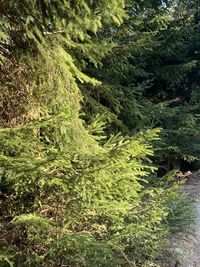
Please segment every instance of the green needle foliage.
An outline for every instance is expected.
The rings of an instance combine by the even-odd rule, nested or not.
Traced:
[[[126,9],[128,16],[120,26],[102,31],[98,38],[113,41],[113,49],[103,60],[102,66],[97,70],[91,66],[86,70],[103,83],[96,87],[81,87],[85,97],[84,110],[89,117],[95,113],[106,113],[114,131],[121,131],[126,134],[132,135],[141,130],[157,127],[163,128],[161,139],[157,146],[161,149],[156,155],[156,163],[167,170],[186,166],[186,162],[198,160],[199,156],[199,85],[199,34],[198,30],[199,20],[198,11],[199,5],[198,1],[162,1],[162,5],[157,1],[146,1],[139,4],[132,1],[127,1]]]
[[[123,84],[107,86],[99,77],[88,72],[95,67],[100,68],[102,58],[106,56],[113,46],[113,40],[109,39],[112,31],[114,40],[128,18],[125,9],[125,4],[122,0],[90,1],[84,0],[68,1],[39,0],[7,1],[2,0],[0,9],[2,29],[0,33],[1,61],[0,122],[0,231],[0,266],[32,267],[93,266],[146,266],[160,259],[170,227],[167,220],[169,212],[169,199],[176,194],[177,186],[172,182],[162,180],[152,185],[153,173],[156,169],[152,161],[155,142],[159,142],[160,127],[138,127],[138,116],[145,116],[140,111],[141,102],[134,95],[140,96],[145,88],[150,88],[151,79],[137,84],[137,92],[131,93],[129,84],[126,89],[126,94],[122,97]],[[136,120],[137,131],[127,135],[128,130],[121,133],[113,125],[113,117],[118,121],[120,127],[130,128],[119,116],[113,113],[114,107],[119,114],[128,99],[130,100],[122,116],[130,109],[133,116],[128,115],[127,120]],[[121,42],[120,48],[115,46],[117,57],[125,50],[125,60],[120,60],[120,67],[125,69],[130,54],[127,50],[126,43]],[[106,97],[109,108],[94,97],[95,91],[90,95],[92,89],[99,93],[99,88],[109,96],[107,92],[113,94],[113,97]],[[89,101],[98,108],[98,112],[82,114],[79,109]],[[136,42],[142,50],[139,64],[143,65],[142,56],[147,49],[143,39],[147,36],[145,32]],[[132,66],[137,77],[149,77],[146,70],[141,71]],[[112,73],[107,73],[108,77],[123,79],[110,68]],[[108,111],[107,121],[102,115],[103,111]],[[158,24],[152,18],[152,28]],[[116,63],[119,59],[115,58],[114,65],[121,70]],[[133,99],[129,95],[134,96],[135,105],[132,109]],[[148,35],[150,42],[153,37],[153,33]],[[138,14],[138,24],[143,25]],[[152,40],[152,48],[157,44]],[[152,103],[145,100],[146,106]],[[147,5],[147,11],[152,8]],[[131,76],[127,67],[126,72]],[[146,7],[141,5],[140,10]],[[87,107],[92,110],[91,104]]]

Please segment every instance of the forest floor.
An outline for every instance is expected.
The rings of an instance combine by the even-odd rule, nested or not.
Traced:
[[[193,199],[195,207],[194,206],[195,218],[195,224],[193,228],[189,232],[184,234],[178,238],[176,236],[175,239],[175,250],[180,254],[179,259],[173,266],[178,267],[200,267],[200,171],[198,171],[190,176],[187,182],[183,185],[183,189],[184,193]]]

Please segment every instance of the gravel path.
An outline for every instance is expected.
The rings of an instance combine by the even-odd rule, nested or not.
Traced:
[[[188,251],[186,251],[189,255],[183,260],[179,262],[181,263],[174,266],[179,267],[200,267],[200,180],[200,173],[198,173],[195,177],[191,179],[193,182],[184,185],[184,191],[189,195],[195,200],[196,220],[194,235],[193,236],[188,243]]]
[[[180,267],[200,267],[200,198],[199,200],[196,204],[196,218],[197,216],[196,223],[196,228],[194,240],[193,242],[191,254],[184,260],[182,264],[180,264]]]

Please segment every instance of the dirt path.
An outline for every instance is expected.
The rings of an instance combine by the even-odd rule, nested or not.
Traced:
[[[200,267],[200,198],[198,203],[197,201],[196,208],[196,216],[197,214],[196,229],[194,239],[192,247],[192,251],[190,252],[191,254],[184,260],[180,266],[183,267]]]
[[[189,195],[195,200],[195,206],[196,218],[195,229],[193,235],[188,238],[188,248],[187,246],[184,248],[187,255],[184,259],[180,259],[180,264],[177,264],[178,267],[200,267],[200,173],[199,173],[193,178],[192,176],[192,182],[184,185],[184,191]]]

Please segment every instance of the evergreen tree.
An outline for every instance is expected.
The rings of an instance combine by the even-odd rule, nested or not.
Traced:
[[[94,119],[92,115],[84,121],[80,114],[80,103],[86,103],[79,89],[80,84],[89,83],[88,88],[100,82],[87,75],[87,66],[99,66],[102,58],[110,48],[110,31],[116,36],[118,27],[126,17],[124,10],[124,3],[120,0],[110,0],[88,1],[84,0],[70,1],[37,0],[7,1],[2,0],[0,9],[2,30],[0,34],[1,59],[0,142],[0,214],[1,218],[0,266],[53,266],[137,266],[152,264],[160,255],[169,227],[166,221],[170,212],[168,201],[175,196],[175,187],[168,177],[161,181],[154,181],[155,185],[148,183],[155,170],[150,159],[154,155],[153,142],[158,140],[159,129],[146,130],[130,137],[113,132],[108,138],[108,131],[104,132],[105,124],[100,115]],[[98,36],[105,32],[109,31],[108,37],[100,42]]]
[[[192,4],[188,2],[184,5],[184,1],[176,2],[171,1],[164,3],[151,3],[146,2],[139,5],[133,3],[127,6],[128,17],[119,28],[113,28],[102,33],[99,38],[104,38],[113,41],[113,47],[112,52],[107,55],[103,62],[102,68],[97,70],[91,67],[87,71],[103,82],[101,86],[87,88],[83,87],[82,89],[86,99],[84,109],[87,114],[98,113],[106,113],[110,121],[112,121],[113,130],[119,130],[129,135],[133,135],[137,132],[143,130],[156,127],[162,127],[161,142],[157,143],[160,150],[156,156],[156,164],[164,167],[165,172],[170,169],[177,168],[191,161],[198,160],[199,150],[199,122],[198,115],[199,111],[198,82],[198,52],[199,34],[197,28],[198,23],[197,14],[198,5],[193,5],[190,10],[182,15],[179,14],[185,5]]]

